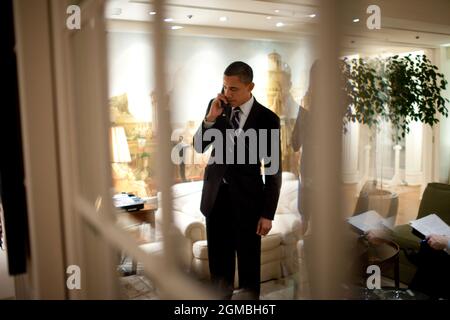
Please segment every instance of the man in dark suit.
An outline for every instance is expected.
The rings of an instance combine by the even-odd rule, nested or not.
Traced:
[[[252,68],[244,62],[237,61],[229,65],[224,72],[222,93],[209,102],[205,117],[194,138],[194,146],[197,152],[203,153],[212,146],[211,157],[205,170],[201,204],[201,210],[206,218],[209,266],[212,283],[218,288],[225,299],[230,299],[233,291],[236,255],[238,264],[239,287],[248,291],[251,299],[259,299],[260,288],[261,236],[265,236],[271,229],[278,201],[281,184],[281,149],[279,132],[280,121],[277,115],[257,102],[251,93],[254,86]],[[264,164],[264,182],[261,170],[262,160]]]

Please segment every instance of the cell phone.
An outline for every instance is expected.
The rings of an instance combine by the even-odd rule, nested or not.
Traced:
[[[229,108],[231,107],[230,104],[226,103],[228,104],[224,104],[221,100],[220,103],[220,104],[222,108],[227,109],[225,108]],[[221,93],[222,94],[224,94],[224,89],[222,86]]]

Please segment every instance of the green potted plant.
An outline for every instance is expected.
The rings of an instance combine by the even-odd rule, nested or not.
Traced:
[[[394,128],[393,141],[398,143],[409,131],[409,126],[412,121],[418,121],[431,126],[439,122],[437,115],[441,114],[446,117],[448,116],[448,110],[445,103],[450,101],[443,97],[442,93],[446,88],[448,83],[443,74],[438,72],[438,68],[424,55],[418,55],[413,58],[410,55],[402,57],[396,55],[387,59],[384,72],[388,83],[387,100],[386,104],[389,110],[388,115],[388,119]]]
[[[364,161],[365,165],[364,174],[358,189],[362,191],[368,189],[368,185],[363,185],[369,177],[369,173],[370,155],[372,147],[373,137],[376,131],[380,131],[382,121],[386,121],[388,112],[386,107],[387,95],[387,81],[382,76],[379,71],[383,62],[379,59],[373,59],[367,60],[362,58],[350,60],[346,58],[341,62],[342,79],[346,98],[344,107],[346,111],[343,120],[344,133],[347,133],[347,127],[350,122],[357,122],[367,126],[369,138],[367,145],[364,146]],[[371,181],[370,194],[376,192]]]
[[[347,111],[344,118],[344,124],[350,121],[365,124],[370,128],[379,127],[381,121],[389,121],[394,129],[393,141],[397,143],[409,132],[409,126],[412,121],[419,121],[432,126],[439,122],[437,115],[441,114],[447,118],[448,110],[446,106],[449,100],[443,97],[442,93],[447,87],[448,83],[443,74],[438,72],[438,68],[424,55],[417,55],[414,59],[410,55],[402,57],[397,55],[386,59],[375,58],[370,60],[358,59],[344,59],[342,65],[342,72],[345,83],[344,88],[346,95]]]
[[[446,102],[450,101],[442,96],[442,91],[446,89],[447,83],[444,77],[425,55],[419,55],[413,58],[409,55],[404,57],[396,55],[385,59],[376,58],[370,59],[343,59],[341,66],[346,96],[346,112],[344,118],[344,129],[348,122],[358,122],[369,127],[369,143],[371,142],[374,130],[380,130],[380,124],[384,122],[390,123],[392,127],[392,140],[395,145],[394,149],[396,153],[396,169],[392,181],[395,185],[400,180],[398,174],[400,143],[410,129],[411,122],[418,121],[432,126],[438,122],[438,114],[448,117]],[[381,197],[379,202],[386,201],[397,196],[393,193],[390,197],[387,190],[374,188],[365,196]],[[369,144],[366,148],[366,157],[368,157],[371,148]],[[366,159],[366,172],[368,168],[368,159]]]
[[[371,129],[379,127],[380,121],[387,118],[387,111],[385,103],[387,99],[386,93],[387,83],[375,69],[381,62],[377,59],[367,61],[361,58],[350,60],[346,58],[342,61],[341,67],[344,84],[344,90],[346,94],[346,112],[344,118],[344,131],[347,122],[358,122],[366,125]]]

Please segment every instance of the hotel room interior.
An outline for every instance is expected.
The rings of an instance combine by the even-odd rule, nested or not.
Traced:
[[[195,153],[192,138],[203,120],[208,102],[221,91],[223,70],[233,61],[244,61],[254,69],[254,98],[281,117],[282,187],[271,232],[261,240],[261,300],[354,299],[428,299],[426,293],[408,289],[417,268],[407,254],[419,249],[421,240],[409,222],[434,214],[450,225],[450,102],[450,1],[446,0],[126,0],[1,0],[2,41],[7,45],[4,77],[10,102],[3,109],[1,134],[0,199],[1,238],[0,261],[0,299],[214,299],[210,290],[205,217],[199,212],[204,170],[210,154]],[[292,136],[300,106],[311,112],[310,154],[293,148]],[[307,230],[298,209],[299,182],[308,184],[300,175],[301,161],[313,161],[310,174],[317,187],[304,199],[311,221]],[[371,244],[350,222],[368,216],[383,222],[388,238]],[[317,60],[325,67],[318,72],[318,86],[311,92],[310,69]],[[245,299],[236,273],[234,299]],[[370,287],[377,272],[371,272],[370,265],[381,272],[379,288]],[[312,240],[306,255],[305,238]]]

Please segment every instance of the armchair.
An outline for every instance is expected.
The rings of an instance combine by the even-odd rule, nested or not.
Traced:
[[[417,219],[419,219],[429,214],[434,213],[440,217],[445,223],[450,224],[450,185],[441,183],[429,183],[424,191],[418,212]],[[416,266],[409,261],[405,253],[406,250],[418,251],[420,247],[420,239],[412,233],[412,228],[407,224],[395,226],[392,238],[400,247],[402,249],[400,253],[400,281],[406,284],[410,283],[416,271]]]

